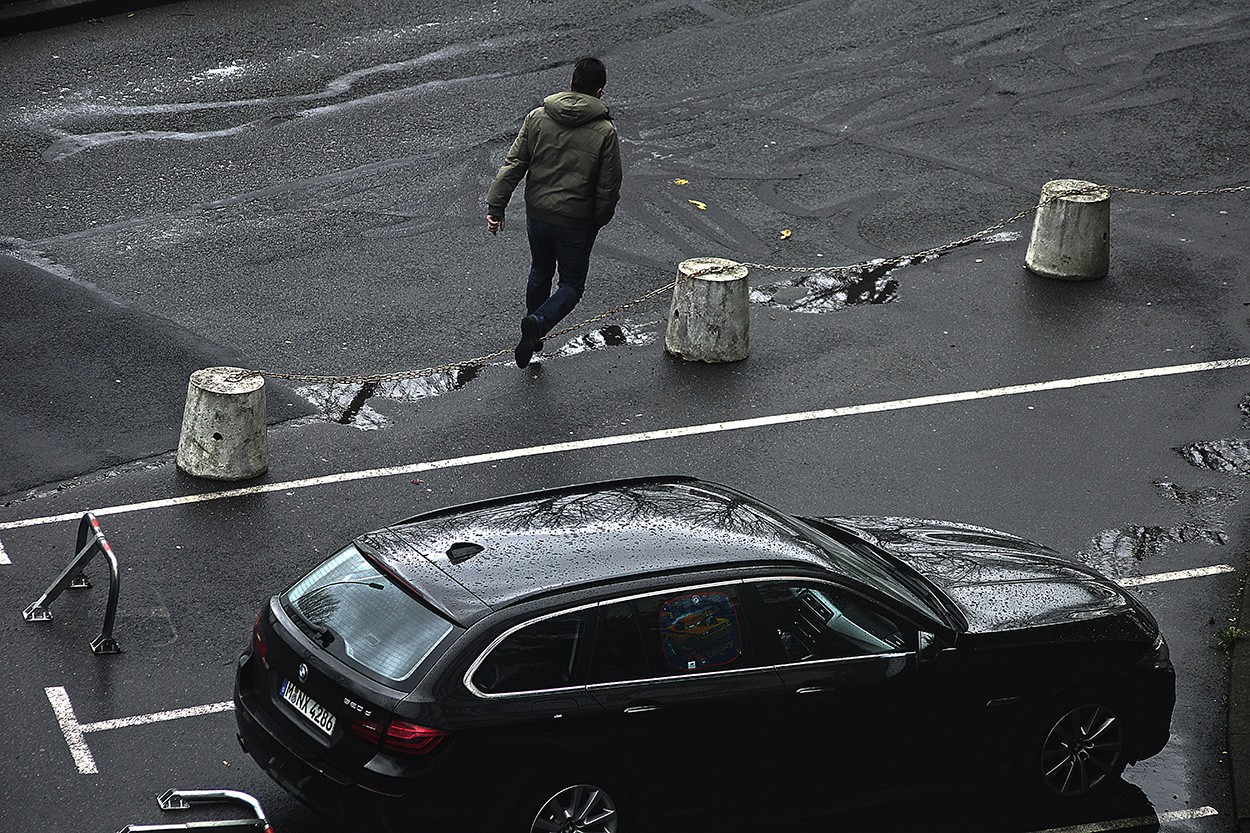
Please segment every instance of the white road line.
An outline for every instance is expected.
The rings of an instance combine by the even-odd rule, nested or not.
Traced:
[[[62,687],[47,687],[45,692],[50,702],[78,770],[82,774],[97,774],[98,770],[95,761],[87,744],[81,727],[76,718],[66,690]]]
[[[85,742],[85,734],[169,721],[233,710],[233,701],[225,701],[198,706],[82,724],[77,721],[65,688],[47,688],[46,692],[80,770],[84,772],[95,772],[94,763]],[[1122,586],[1139,586],[1235,572],[1235,568],[1228,565],[1216,565],[1207,567],[1121,579],[1117,582]]]
[[[11,563],[10,559],[6,552],[2,541],[0,541],[0,565],[10,565]]]
[[[791,424],[1033,393],[1250,366],[1250,357],[1126,371],[921,397],[702,424],[505,450],[405,465],[338,473],[316,477],[143,502],[90,510],[98,517],[144,511],[259,494],[301,489],[318,486],[425,472],[521,458],[786,424]],[[0,530],[46,525],[80,519],[84,509],[76,512],[0,523]]]
[[[168,721],[234,710],[234,705],[232,700],[205,705],[130,717],[120,718],[81,725],[80,730],[85,733],[103,731]]]
[[[84,724],[78,722],[65,687],[47,687],[45,692],[50,702],[77,768],[81,774],[98,774],[98,768],[84,736],[88,733],[97,732],[155,723],[233,710],[234,704],[230,701]]]
[[[1117,579],[1116,582],[1122,586],[1128,587],[1160,583],[1234,572],[1237,569],[1229,565],[1215,565],[1207,567],[1136,577]]]
[[[1155,815],[1082,824],[1038,831],[1034,833],[1101,833],[1138,827],[1152,827],[1176,821],[1180,821],[1212,816],[1220,814],[1215,808],[1207,806],[1199,808],[1167,812]]]

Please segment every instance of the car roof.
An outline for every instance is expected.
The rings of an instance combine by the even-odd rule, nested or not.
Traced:
[[[691,478],[665,477],[608,481],[534,492],[463,505],[420,515],[360,539],[406,581],[459,622],[466,625],[493,610],[540,595],[572,589],[627,581],[643,576],[731,567],[787,565],[841,572],[822,549],[799,533],[792,521],[735,490]]]

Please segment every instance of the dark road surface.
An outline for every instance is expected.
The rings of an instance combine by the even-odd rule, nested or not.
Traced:
[[[681,472],[736,486],[796,513],[925,515],[999,527],[1043,541],[1137,589],[1167,633],[1180,677],[1172,740],[1162,754],[1129,770],[1126,787],[1080,813],[1055,813],[981,789],[802,823],[805,829],[1010,832],[1129,829],[1214,833],[1235,828],[1225,745],[1226,654],[1213,646],[1246,572],[1250,373],[1208,363],[1250,357],[1250,194],[1112,196],[1112,274],[1092,284],[1045,281],[1022,270],[1029,219],[941,256],[897,268],[836,269],[953,241],[1034,204],[1044,181],[1064,176],[1157,191],[1204,189],[1250,183],[1250,13],[1242,2],[1062,1],[997,5],[811,1],[445,3],[180,3],[0,39],[0,251],[0,592],[6,731],[0,742],[0,829],[106,833],[160,819],[154,798],[169,787],[242,789],[259,795],[279,833],[340,833],[287,797],[239,751],[228,710],[233,664],[262,602],[351,536],[428,508],[498,494],[613,476]],[[327,375],[423,368],[512,348],[529,257],[519,221],[496,239],[483,230],[483,193],[526,110],[566,82],[570,61],[585,51],[603,56],[627,174],[620,212],[599,237],[587,293],[572,323],[668,283],[682,258],[706,255],[809,269],[795,273],[752,268],[751,358],[730,366],[689,365],[662,353],[667,295],[558,341],[527,371],[501,358],[482,367],[378,385],[270,383],[270,471],[242,494],[179,474],[172,461],[189,371],[220,363]],[[96,510],[122,563],[121,656],[93,657],[105,587],[61,597],[52,624],[25,624],[20,616],[70,558],[78,516]],[[761,795],[759,832],[786,829]]]

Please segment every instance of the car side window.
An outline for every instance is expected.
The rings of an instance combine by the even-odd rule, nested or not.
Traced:
[[[755,665],[741,617],[740,598],[736,587],[675,591],[600,606],[595,647],[589,663],[588,683],[625,682],[747,667]]]
[[[603,605],[600,609],[595,646],[591,659],[587,682],[594,683],[616,682],[645,679],[649,676],[647,660],[634,604],[627,601]]]
[[[874,603],[848,590],[821,583],[779,583],[760,584],[759,589],[769,624],[780,639],[783,661],[795,662],[863,656],[904,651],[908,642],[902,628]]]
[[[478,690],[490,694],[538,691],[565,687],[575,684],[574,671],[578,648],[583,638],[585,617],[582,611],[539,621],[524,627],[508,636],[488,654],[473,673],[472,682]]]

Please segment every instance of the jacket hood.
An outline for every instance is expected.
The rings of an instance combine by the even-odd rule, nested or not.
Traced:
[[[596,96],[569,91],[549,95],[543,102],[544,109],[549,116],[562,124],[572,128],[600,118],[607,118],[609,114],[608,107]]]
[[[972,632],[994,632],[1050,625],[1105,616],[1137,607],[1118,586],[1091,569],[1067,560],[1040,544],[1004,532],[952,522],[896,517],[848,517],[824,519],[888,551],[925,577],[962,611]]]

